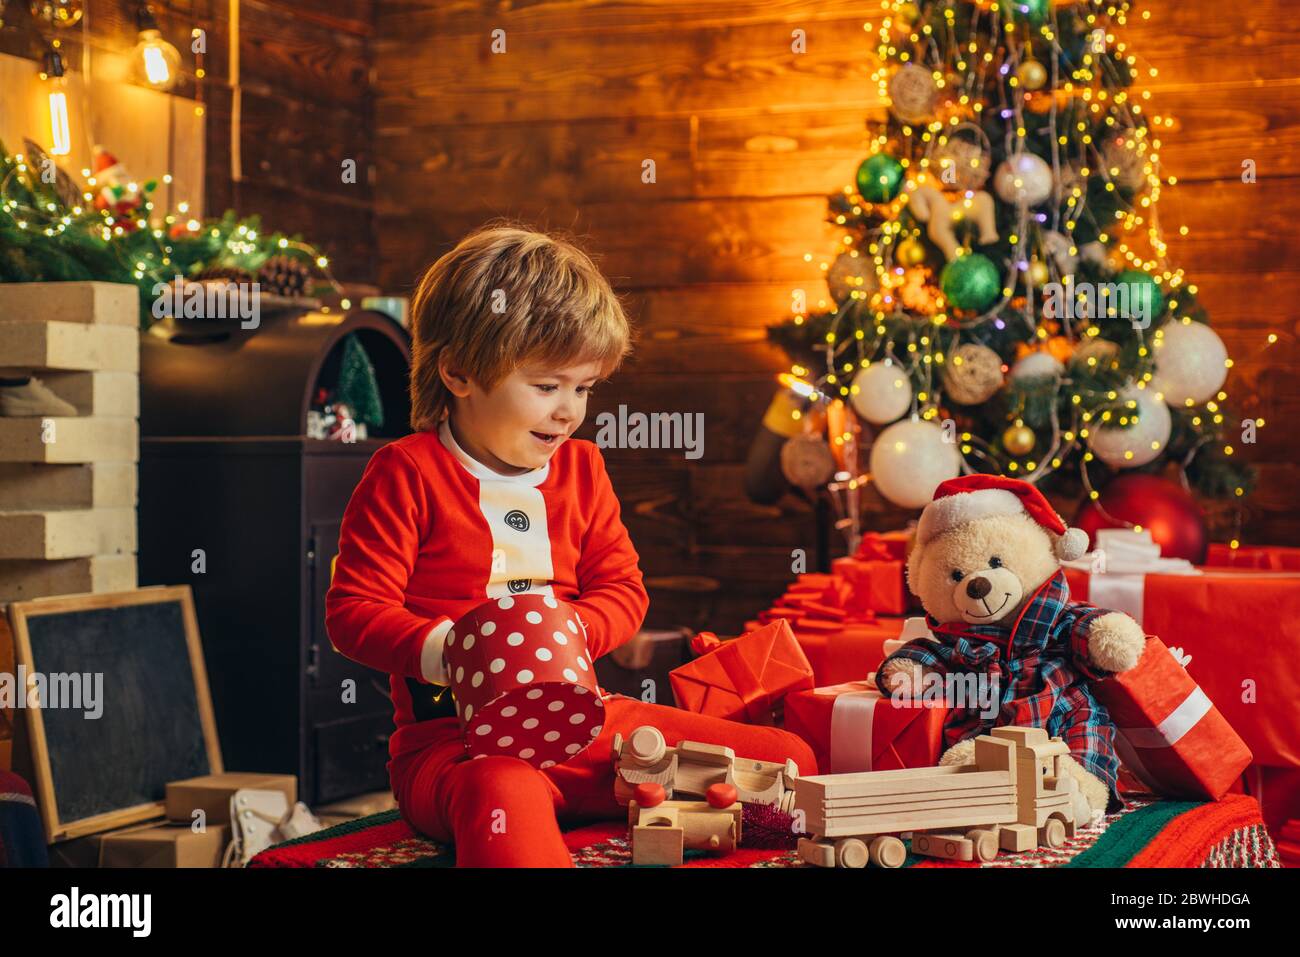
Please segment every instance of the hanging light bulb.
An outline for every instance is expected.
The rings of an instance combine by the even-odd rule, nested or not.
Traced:
[[[151,88],[164,91],[172,88],[177,81],[181,62],[179,51],[163,37],[149,3],[141,3],[137,10],[138,42],[131,55],[137,79]]]
[[[56,156],[68,155],[71,150],[71,141],[67,100],[65,71],[62,56],[55,45],[48,48],[44,58],[44,66],[40,77],[52,84],[48,94],[51,133],[49,154]]]

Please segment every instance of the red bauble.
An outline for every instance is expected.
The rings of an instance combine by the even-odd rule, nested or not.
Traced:
[[[1119,475],[1102,488],[1098,500],[1085,502],[1072,524],[1088,533],[1092,546],[1096,545],[1095,534],[1098,529],[1138,525],[1149,531],[1164,557],[1184,558],[1196,564],[1204,563],[1208,546],[1208,530],[1201,510],[1190,493],[1177,483],[1155,475],[1140,473]]]

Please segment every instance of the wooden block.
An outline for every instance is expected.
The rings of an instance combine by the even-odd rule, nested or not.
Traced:
[[[992,729],[991,736],[1012,741],[1021,746],[1028,746],[1036,744],[1047,744],[1049,739],[1046,730],[1042,728],[1027,726],[1003,726]]]
[[[137,465],[132,462],[100,462],[82,464],[0,463],[0,510],[86,509],[108,507],[134,507],[137,503]]]
[[[137,586],[137,567],[135,554],[104,555],[62,560],[0,560],[0,602],[24,600],[54,595],[113,592],[134,590]]]
[[[632,863],[636,866],[677,866],[683,862],[684,842],[683,830],[679,827],[653,827],[637,826],[632,828]]]
[[[140,295],[138,287],[133,285],[90,281],[67,282],[0,283],[0,322],[61,322],[116,325],[138,328],[140,320]]]
[[[137,373],[108,371],[83,371],[77,372],[49,371],[39,377],[56,395],[75,406],[79,416],[122,416],[136,418],[139,414],[139,377]]]
[[[68,322],[26,322],[0,321],[0,361],[5,369],[22,371],[50,369],[55,370],[94,370],[139,372],[139,333],[137,329],[114,325],[90,325]]]
[[[733,763],[736,759],[734,749],[725,746],[689,741],[680,741],[676,748],[677,754],[681,762],[691,761],[700,764],[712,766],[724,766]]]
[[[1002,824],[998,829],[999,845],[1002,849],[1014,852],[1019,852],[1031,850],[1037,846],[1037,831],[1034,826],[1018,823]]]
[[[825,822],[824,828],[810,817],[809,824],[814,832],[828,837],[857,836],[868,834],[893,834],[920,829],[968,828],[992,824],[1012,823],[1016,821],[1015,806],[1005,803],[993,806],[916,812],[904,815],[875,815],[863,818],[838,819]]]
[[[835,866],[834,845],[825,841],[811,840],[807,838],[800,838],[797,845],[797,852],[800,859],[811,865],[830,868]]]
[[[1009,795],[994,795],[986,797],[970,797],[955,801],[902,801],[888,806],[858,809],[852,808],[829,812],[820,812],[815,808],[809,809],[806,815],[809,826],[836,825],[851,822],[871,825],[874,829],[881,820],[896,819],[912,822],[902,829],[924,826],[921,822],[936,814],[946,814],[950,816],[969,810],[982,813],[989,809],[1005,809],[1007,813],[1006,821],[1017,820],[1015,798]],[[882,833],[892,828],[879,828],[875,832]]]
[[[113,461],[118,462],[137,462],[139,454],[138,423],[132,417],[103,417],[51,418],[24,417],[20,418],[0,418],[0,462],[72,463]]]
[[[131,508],[47,511],[0,512],[0,559],[61,559],[104,555],[133,554],[136,550],[136,512]]]

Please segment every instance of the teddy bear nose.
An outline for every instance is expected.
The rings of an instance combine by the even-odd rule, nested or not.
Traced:
[[[968,582],[966,588],[966,592],[969,597],[975,599],[980,599],[987,595],[991,590],[991,585],[987,578],[981,577],[973,577]]]

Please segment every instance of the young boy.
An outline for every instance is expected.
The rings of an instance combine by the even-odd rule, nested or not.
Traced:
[[[390,738],[389,779],[403,817],[416,830],[455,847],[458,866],[572,866],[559,823],[624,815],[613,794],[612,737],[646,723],[657,726],[671,745],[684,738],[731,746],[739,755],[773,762],[793,758],[805,775],[817,772],[812,752],[802,740],[780,729],[753,727],[619,696],[608,696],[603,729],[594,743],[568,761],[540,771],[519,758],[498,755],[468,761],[449,690],[441,651],[453,621],[486,600],[530,591],[568,601],[582,617],[592,660],[631,639],[643,621],[648,602],[640,570],[601,457],[594,443],[570,438],[583,421],[592,385],[613,372],[629,350],[629,326],[618,298],[587,256],[563,239],[522,228],[485,227],[467,237],[426,271],[413,298],[412,434],[376,451],[345,510],[333,583],[327,595],[327,628],[335,650],[367,666],[390,672],[397,730]]]

